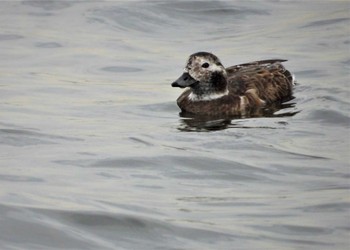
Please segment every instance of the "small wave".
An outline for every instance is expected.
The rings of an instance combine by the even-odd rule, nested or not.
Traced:
[[[350,124],[350,117],[349,117],[338,111],[326,109],[317,109],[319,110],[314,110],[310,112],[309,117],[309,119],[327,124],[331,124],[339,126],[343,126],[348,127]]]
[[[350,21],[350,18],[336,18],[334,19],[321,20],[317,21],[311,22],[310,23],[303,26],[302,27],[302,28],[311,27],[315,27],[331,25],[342,22],[346,22]]]
[[[25,5],[33,7],[51,11],[55,10],[59,10],[64,9],[70,7],[77,2],[69,1],[37,1],[33,0],[35,1],[23,1],[22,4]]]
[[[134,2],[120,5],[116,7],[112,7],[95,9],[90,11],[89,16],[90,21],[103,23],[111,26],[123,31],[134,31],[153,34],[166,32],[169,36],[169,29],[185,28],[189,26],[198,26],[202,27],[206,24],[211,25],[219,23],[228,23],[233,24],[237,21],[248,16],[265,15],[270,15],[267,10],[256,9],[249,7],[238,6],[220,1],[170,1],[168,2]]]
[[[24,36],[13,34],[0,34],[0,41],[9,40],[13,40],[22,39],[23,37]]]
[[[34,131],[23,129],[0,129],[0,144],[10,145],[15,146],[23,146],[43,144],[54,144],[58,142],[60,140],[77,141],[81,141],[81,139],[72,137],[61,136],[42,133]]]

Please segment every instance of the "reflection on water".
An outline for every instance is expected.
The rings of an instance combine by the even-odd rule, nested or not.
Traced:
[[[349,96],[349,1],[209,1],[204,0],[148,1],[54,1],[0,1],[0,8],[0,76],[0,249],[278,249],[347,249],[349,245],[349,129],[350,125]],[[184,58],[197,51],[211,51],[227,66],[251,61],[272,58],[288,58],[285,66],[294,73],[299,83],[294,90],[295,98],[281,105],[266,107],[241,117],[193,117],[180,113],[175,101],[181,92],[168,84],[182,72]]]
[[[252,110],[252,111],[240,116],[224,117],[202,116],[194,115],[183,112],[180,113],[181,123],[178,129],[181,131],[194,131],[198,132],[203,131],[212,131],[221,130],[229,128],[251,128],[250,126],[246,126],[239,124],[235,123],[235,120],[240,119],[244,119],[264,117],[274,118],[283,117],[291,117],[295,115],[300,112],[300,111],[295,108],[296,104],[295,102],[290,102],[286,103],[275,103],[263,108]],[[263,126],[262,128],[269,128],[274,129],[274,127],[269,127]]]

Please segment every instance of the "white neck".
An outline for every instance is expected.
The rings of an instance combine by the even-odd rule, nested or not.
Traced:
[[[208,101],[217,99],[222,97],[228,95],[229,91],[227,89],[225,92],[219,93],[210,93],[202,95],[198,95],[192,92],[190,94],[188,97],[190,101]]]

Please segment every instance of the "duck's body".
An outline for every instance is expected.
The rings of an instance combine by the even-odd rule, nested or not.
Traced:
[[[183,112],[198,115],[207,115],[211,116],[224,115],[243,115],[253,109],[256,109],[268,104],[285,101],[291,98],[294,81],[290,72],[284,68],[281,62],[286,60],[270,60],[258,61],[224,68],[219,60],[215,55],[205,52],[199,52],[190,56],[182,76],[171,85],[174,87],[190,87],[181,94],[176,102]]]

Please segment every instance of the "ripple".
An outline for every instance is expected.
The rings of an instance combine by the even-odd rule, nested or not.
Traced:
[[[36,47],[43,48],[57,48],[62,47],[62,45],[56,42],[45,42],[43,43],[38,43],[37,42]]]
[[[258,228],[264,231],[267,231],[280,234],[291,235],[303,235],[301,236],[310,235],[319,235],[330,234],[334,231],[332,229],[326,228],[308,226],[294,225],[285,225],[281,224],[283,225],[273,225],[268,227],[266,226],[255,226],[253,227]]]
[[[15,40],[23,38],[23,36],[14,34],[0,34],[0,41],[11,40]]]
[[[349,211],[350,205],[350,203],[348,202],[333,202],[335,203],[320,204],[318,205],[308,206],[297,208],[305,212],[316,213],[333,212],[337,213],[338,212],[344,212]],[[347,187],[346,190],[349,190],[349,187]]]
[[[35,1],[23,1],[22,4],[25,5],[42,9],[47,10],[59,10],[64,9],[70,7],[74,4],[74,2],[62,1],[37,1],[33,0]]]
[[[310,113],[309,116],[310,119],[321,122],[326,124],[330,124],[340,126],[344,126],[346,127],[350,125],[350,118],[339,112],[334,110],[328,110],[325,109],[321,110],[315,110]]]
[[[199,229],[189,223],[183,223],[183,225],[169,221],[163,221],[149,217],[145,217],[133,214],[111,213],[91,211],[84,211],[52,210],[14,206],[0,205],[0,210],[1,214],[7,213],[2,218],[2,227],[7,226],[16,232],[15,237],[12,230],[2,231],[1,238],[18,242],[14,239],[20,238],[26,245],[31,244],[47,249],[52,245],[57,246],[64,245],[65,248],[80,249],[116,249],[115,246],[122,247],[126,249],[132,249],[136,246],[142,246],[142,249],[170,249],[168,245],[178,245],[199,244],[208,243],[214,245],[223,241],[230,242],[236,238],[234,235],[213,230],[205,229]],[[54,240],[50,236],[55,235]]]
[[[81,141],[81,139],[72,137],[60,136],[42,133],[34,131],[23,129],[0,129],[0,144],[10,145],[15,146],[23,146],[43,144],[55,144],[59,142],[57,140],[80,141]]]
[[[220,1],[171,1],[169,2],[133,2],[119,5],[118,7],[100,8],[91,11],[89,19],[92,21],[108,24],[121,30],[134,31],[153,34],[165,31],[164,27],[172,28],[181,27],[187,27],[189,24],[202,27],[204,23],[211,25],[218,23],[223,23],[228,22],[235,23],[234,20],[240,20],[248,16],[265,15],[269,15],[268,10],[262,10],[257,8],[238,6]]]
[[[350,18],[333,18],[335,19],[322,20],[311,22],[310,23],[303,26],[302,27],[302,28],[311,27],[315,27],[331,25],[341,22],[345,22],[350,21]]]
[[[35,177],[22,176],[12,175],[6,175],[0,174],[0,181],[18,182],[44,182],[44,179]]]

